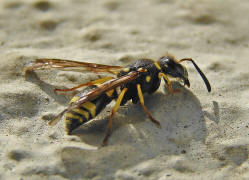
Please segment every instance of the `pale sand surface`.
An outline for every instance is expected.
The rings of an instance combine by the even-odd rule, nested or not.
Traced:
[[[175,0],[139,0],[123,0],[119,1],[109,0],[98,1],[74,0],[62,1],[0,0],[0,97],[0,179],[123,179],[217,179],[249,179],[249,161],[248,157],[249,145],[249,50],[249,0],[191,0],[187,1]],[[212,86],[212,92],[208,93],[203,82],[191,64],[187,63],[192,88],[185,88],[178,83],[173,84],[181,89],[180,93],[171,96],[163,85],[155,94],[145,97],[146,106],[163,127],[160,129],[150,122],[140,106],[129,103],[121,108],[115,116],[113,130],[107,147],[99,148],[102,140],[113,103],[109,105],[93,123],[81,127],[75,131],[75,136],[66,136],[64,132],[64,122],[60,121],[55,127],[49,127],[46,122],[67,106],[70,97],[53,94],[54,87],[71,87],[98,78],[97,74],[89,73],[85,74],[57,71],[37,71],[38,81],[33,73],[25,78],[23,72],[24,64],[37,58],[58,58],[116,65],[126,65],[140,57],[146,57],[156,59],[168,52],[174,54],[177,58],[192,57],[206,74]]]

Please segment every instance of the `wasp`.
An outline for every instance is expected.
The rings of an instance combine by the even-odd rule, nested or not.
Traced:
[[[103,146],[106,144],[111,131],[112,123],[114,114],[116,113],[119,107],[124,105],[130,100],[135,104],[139,101],[147,116],[156,126],[160,127],[160,123],[154,119],[145,105],[143,95],[144,93],[152,94],[159,88],[162,78],[168,86],[170,93],[175,93],[179,91],[178,89],[173,89],[172,87],[171,78],[177,78],[190,88],[190,83],[188,77],[188,73],[186,67],[181,63],[185,61],[190,61],[201,76],[209,93],[211,91],[211,87],[209,81],[201,70],[197,65],[192,58],[184,58],[178,61],[173,55],[167,55],[160,58],[156,61],[149,59],[139,59],[125,67],[119,66],[114,66],[69,60],[53,59],[37,59],[26,66],[25,72],[29,71],[49,69],[56,69],[83,72],[90,71],[96,73],[106,72],[115,76],[109,76],[86,83],[77,86],[69,89],[55,89],[55,91],[72,91],[85,86],[87,87],[81,91],[72,98],[67,108],[65,109],[49,122],[49,125],[53,125],[57,123],[65,113],[65,129],[67,134],[69,135],[77,128],[81,125],[91,120],[97,116],[110,102],[114,100],[116,101],[111,113],[108,123],[105,136],[102,142]]]

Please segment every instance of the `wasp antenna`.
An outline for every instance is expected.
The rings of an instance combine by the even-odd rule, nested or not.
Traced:
[[[207,78],[201,70],[194,61],[193,59],[189,58],[183,58],[185,59],[181,59],[179,62],[187,61],[191,61],[202,78],[207,88],[208,92],[211,92],[211,87],[209,82]]]
[[[62,117],[67,110],[66,108],[65,110],[64,110],[55,117],[55,118],[48,122],[48,125],[52,126],[58,123],[58,122]]]

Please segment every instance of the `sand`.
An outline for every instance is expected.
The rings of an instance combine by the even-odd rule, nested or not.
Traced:
[[[249,0],[226,1],[206,0],[175,1],[171,0],[142,1],[126,0],[116,1],[112,0],[94,1],[79,0],[61,1],[1,0],[0,5],[0,97],[0,179],[95,179],[117,179],[121,180],[148,179],[249,179],[249,161],[248,157],[249,145],[249,79],[248,62],[249,52],[248,48],[249,42],[248,30]],[[151,113],[162,125],[161,130],[151,123],[140,106],[129,103],[119,109],[114,118],[113,130],[107,147],[100,146],[114,101],[92,122],[75,130],[73,137],[65,135],[63,119],[55,126],[48,126],[47,122],[68,105],[71,95],[57,95],[52,92],[55,87],[71,87],[100,77],[93,73],[81,73],[50,70],[40,71],[24,76],[23,70],[26,63],[38,58],[57,58],[124,66],[137,59],[144,57],[157,59],[168,52],[180,59],[186,57],[192,57],[207,76],[212,86],[212,92],[208,93],[203,82],[191,63],[185,63],[189,72],[191,87],[187,88],[175,81],[174,86],[182,91],[172,96],[163,84],[155,94],[145,96],[145,104]]]

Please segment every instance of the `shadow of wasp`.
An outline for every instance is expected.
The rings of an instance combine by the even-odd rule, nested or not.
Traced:
[[[106,72],[115,75],[116,77],[110,76],[92,81],[69,89],[55,89],[54,92],[61,91],[66,92],[75,90],[82,87],[87,86],[87,87],[74,96],[71,100],[68,107],[65,109],[49,122],[49,125],[53,125],[57,123],[65,113],[65,129],[67,134],[70,135],[74,129],[78,128],[81,125],[91,120],[95,117],[114,99],[116,102],[113,108],[109,119],[105,136],[101,144],[106,146],[108,138],[110,135],[112,125],[113,117],[119,107],[124,105],[127,101],[131,100],[135,104],[139,101],[149,119],[158,127],[160,127],[160,123],[154,119],[144,104],[143,94],[146,93],[150,94],[154,92],[159,88],[162,78],[169,88],[170,93],[175,93],[180,91],[177,89],[173,90],[170,78],[177,78],[190,88],[190,83],[188,77],[188,73],[186,67],[181,63],[185,61],[190,61],[194,66],[202,78],[209,93],[211,91],[211,87],[207,78],[194,61],[193,59],[189,58],[178,60],[173,55],[167,55],[162,57],[157,62],[150,59],[140,59],[132,63],[125,67],[118,66],[114,66],[91,63],[57,59],[36,59],[36,61],[30,63],[25,67],[25,72],[37,70],[54,69],[82,72],[90,71],[96,73]]]

